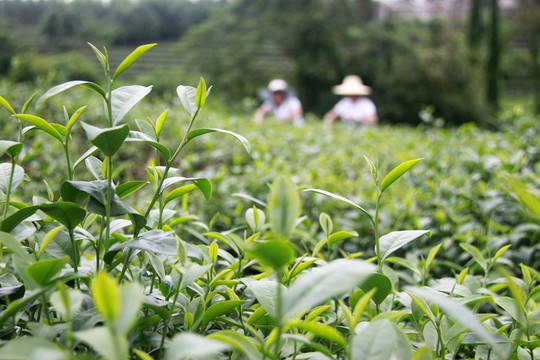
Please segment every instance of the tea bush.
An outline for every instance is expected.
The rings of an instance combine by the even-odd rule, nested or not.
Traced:
[[[2,193],[0,291],[0,359],[313,359],[538,359],[540,334],[538,251],[540,212],[537,121],[516,113],[511,132],[489,133],[467,124],[455,130],[394,128],[349,129],[339,126],[324,131],[317,122],[300,129],[278,125],[256,128],[242,118],[219,119],[220,113],[203,112],[210,90],[201,77],[197,87],[177,86],[178,101],[168,111],[162,102],[143,102],[153,87],[136,85],[118,86],[118,79],[140,57],[154,45],[139,46],[113,72],[106,52],[92,47],[106,75],[103,84],[75,80],[51,88],[34,101],[35,94],[26,99],[8,85],[0,98],[8,137],[0,142],[0,189]],[[224,123],[230,131],[215,126]]]

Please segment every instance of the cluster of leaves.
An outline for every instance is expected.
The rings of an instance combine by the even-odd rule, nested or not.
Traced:
[[[0,152],[11,160],[0,165],[0,188],[3,198],[0,239],[2,246],[0,325],[1,340],[0,359],[74,358],[137,359],[414,359],[452,358],[503,359],[533,359],[538,356],[540,317],[540,274],[533,268],[521,263],[518,278],[507,255],[508,245],[487,254],[471,244],[463,243],[461,249],[472,257],[467,267],[441,279],[431,276],[442,244],[430,245],[416,260],[398,255],[410,244],[431,235],[430,230],[400,230],[381,233],[382,199],[393,185],[423,159],[406,160],[384,175],[368,157],[363,158],[375,185],[373,211],[337,193],[315,188],[302,189],[305,197],[325,196],[344,204],[368,220],[369,229],[338,230],[329,214],[320,212],[317,227],[318,239],[310,235],[311,219],[303,214],[300,192],[286,177],[275,177],[266,202],[246,194],[239,195],[254,205],[244,211],[242,225],[217,231],[186,212],[189,195],[197,189],[208,201],[213,189],[207,177],[185,176],[177,166],[186,144],[207,133],[231,134],[250,152],[248,140],[232,131],[208,127],[194,128],[210,90],[201,78],[197,88],[180,85],[176,91],[190,121],[174,151],[160,140],[170,126],[167,109],[153,121],[136,121],[137,131],[124,122],[126,114],[150,92],[152,88],[135,85],[114,87],[116,79],[153,45],[137,47],[112,73],[109,68],[108,53],[92,47],[106,75],[106,87],[87,81],[72,81],[52,88],[39,99],[41,103],[76,86],[92,91],[104,105],[106,124],[81,122],[87,110],[85,105],[70,115],[64,106],[65,124],[54,123],[28,113],[34,95],[17,110],[2,96],[0,102],[18,124],[18,140],[0,140]],[[33,197],[31,203],[14,200],[13,195],[26,176],[18,161],[29,132],[38,131],[65,152],[65,175],[58,193],[48,186],[48,198]],[[155,152],[145,180],[119,181],[114,177],[118,156],[127,141]],[[514,191],[536,223],[540,218],[540,198],[517,180],[513,180]],[[348,251],[344,245],[350,239],[368,234],[374,257],[362,260],[363,252]],[[73,137],[79,125],[91,146],[73,162]],[[95,180],[74,180],[84,163]],[[126,202],[137,194],[149,195],[142,201]]]

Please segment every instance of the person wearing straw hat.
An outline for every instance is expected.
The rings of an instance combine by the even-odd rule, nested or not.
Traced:
[[[267,90],[271,95],[257,110],[255,116],[255,124],[261,124],[266,116],[270,114],[279,122],[291,122],[298,127],[304,123],[303,115],[303,111],[301,103],[298,98],[290,93],[287,82],[281,79],[274,79],[269,84]]]
[[[339,118],[347,124],[368,125],[376,124],[378,120],[375,104],[367,97],[372,92],[370,87],[364,85],[360,77],[355,75],[349,75],[344,78],[342,83],[332,88],[333,94],[344,96],[324,117],[324,121],[325,125],[329,125]]]

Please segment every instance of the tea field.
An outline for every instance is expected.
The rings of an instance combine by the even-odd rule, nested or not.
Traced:
[[[181,85],[164,97],[152,96],[151,87],[121,83],[124,71],[151,47],[139,47],[115,69],[109,69],[107,54],[94,49],[106,75],[102,83],[70,82],[48,89],[33,90],[24,85],[0,84],[0,121],[3,129],[0,147],[1,232],[0,293],[0,359],[168,359],[383,359],[540,359],[540,251],[540,173],[538,120],[521,105],[511,105],[495,120],[497,132],[466,124],[458,128],[441,128],[431,121],[417,128],[383,125],[368,128],[324,127],[319,119],[308,116],[306,126],[296,127],[268,122],[255,127],[250,107],[231,112],[219,102],[219,83],[211,90],[202,79],[196,87]]]

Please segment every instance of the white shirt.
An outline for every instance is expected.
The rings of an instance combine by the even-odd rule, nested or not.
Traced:
[[[349,97],[345,97],[338,102],[334,107],[334,110],[343,121],[347,123],[359,123],[365,118],[376,114],[376,108],[373,102],[369,98],[363,97],[359,97],[354,100]]]
[[[264,102],[262,106],[263,109],[273,114],[274,117],[279,120],[295,120],[294,117],[295,112],[296,112],[302,108],[301,104],[298,98],[291,96],[287,96],[284,100],[279,106],[274,103],[271,99]]]

